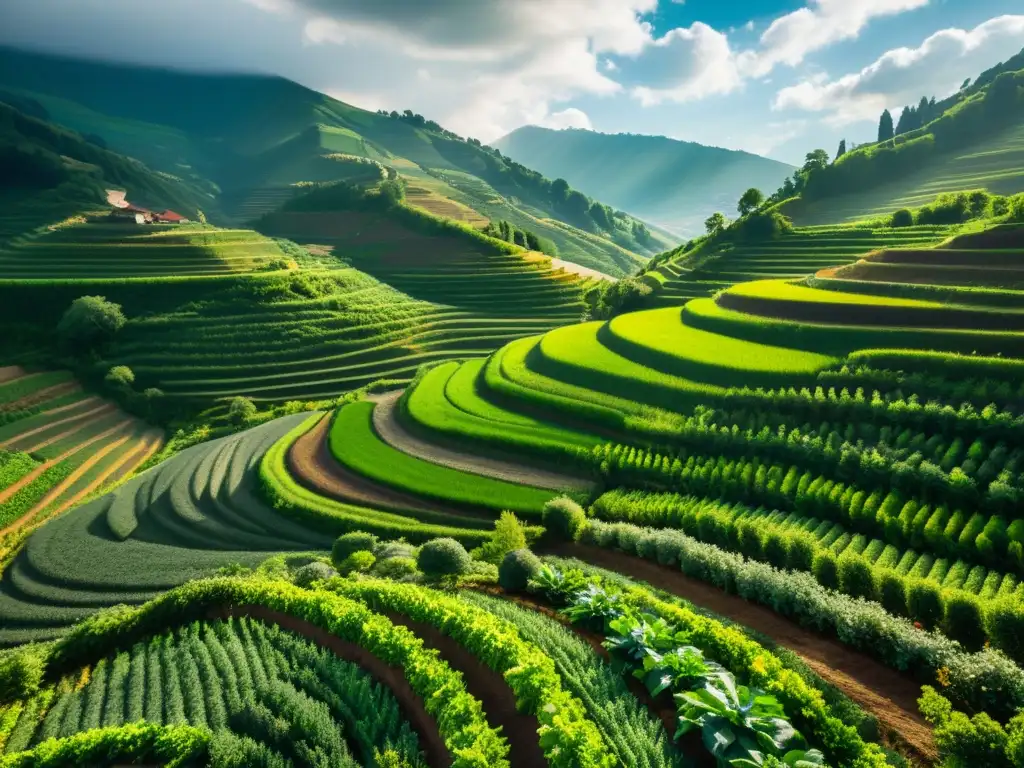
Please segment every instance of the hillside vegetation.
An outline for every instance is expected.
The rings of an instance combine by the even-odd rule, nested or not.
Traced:
[[[493,143],[495,147],[520,162],[553,177],[560,177],[589,194],[685,237],[691,237],[700,232],[705,218],[716,210],[729,209],[746,188],[776,189],[794,169],[788,165],[747,153],[661,137],[624,134],[611,135],[576,129],[558,131],[525,125]]]
[[[411,112],[373,113],[343,103],[280,78],[257,76],[215,76],[70,60],[4,49],[0,53],[0,101],[32,107],[47,119],[96,138],[111,149],[136,158],[182,182],[212,193],[203,209],[212,222],[233,225],[276,208],[294,194],[296,184],[400,174],[418,188],[466,206],[488,220],[504,219],[549,239],[563,257],[617,276],[634,270],[644,256],[663,250],[672,240],[570,188],[563,180],[550,180],[474,140],[466,140]],[[276,107],[268,114],[262,106],[270,102]],[[165,99],[166,93],[178,93],[178,100]]]

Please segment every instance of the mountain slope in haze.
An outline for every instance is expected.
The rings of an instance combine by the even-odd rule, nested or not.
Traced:
[[[494,146],[514,159],[549,176],[563,178],[575,187],[608,203],[684,236],[691,236],[702,231],[704,218],[716,211],[732,212],[742,192],[753,186],[768,192],[775,189],[794,169],[786,164],[744,152],[723,149],[661,137],[626,134],[606,134],[577,129],[555,130],[525,125],[495,142]]]
[[[0,48],[0,100],[30,99],[42,106],[56,123],[102,139],[109,147],[197,186],[206,184],[217,191],[217,200],[205,211],[212,221],[236,224],[273,210],[290,197],[296,183],[348,179],[353,157],[372,160],[407,179],[412,199],[449,200],[477,211],[481,219],[504,219],[553,243],[561,257],[616,275],[631,273],[650,256],[673,244],[674,238],[566,188],[472,140],[466,140],[415,114],[369,113],[282,78],[262,75],[204,74],[71,59]]]

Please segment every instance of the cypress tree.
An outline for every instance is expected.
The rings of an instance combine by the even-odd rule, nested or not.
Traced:
[[[880,119],[878,133],[878,141],[882,142],[893,139],[894,135],[894,127],[892,115],[887,108],[882,114]]]

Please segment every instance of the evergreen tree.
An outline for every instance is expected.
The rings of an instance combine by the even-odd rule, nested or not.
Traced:
[[[847,149],[846,140],[842,139],[839,144],[835,160],[837,160],[847,153]]]
[[[886,109],[882,114],[880,119],[878,131],[878,141],[883,142],[893,139],[895,134],[893,120],[891,113]]]

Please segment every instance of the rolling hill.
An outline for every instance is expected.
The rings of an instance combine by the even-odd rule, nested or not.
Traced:
[[[791,166],[752,154],[661,137],[629,134],[608,134],[576,129],[558,131],[534,126],[525,126],[494,142],[494,146],[514,159],[549,176],[563,178],[586,193],[686,237],[703,232],[703,220],[715,211],[732,211],[741,194],[751,186],[772,191],[794,170]]]
[[[122,154],[138,159],[157,171],[212,194],[203,210],[214,224],[237,225],[276,208],[295,191],[295,184],[365,177],[371,167],[405,178],[414,197],[476,212],[478,220],[504,220],[544,238],[561,257],[613,275],[630,274],[648,257],[671,245],[673,237],[614,211],[546,178],[474,140],[464,139],[414,113],[376,113],[356,108],[282,78],[259,75],[210,75],[61,58],[0,48],[0,100],[19,106],[31,105],[39,117],[74,130]]]

